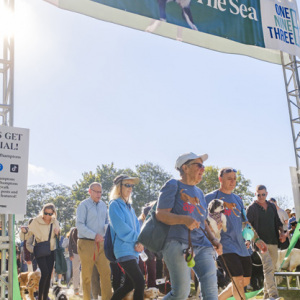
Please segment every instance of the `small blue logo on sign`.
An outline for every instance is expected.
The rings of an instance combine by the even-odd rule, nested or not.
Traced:
[[[3,169],[3,166],[0,162],[0,171],[4,170]]]

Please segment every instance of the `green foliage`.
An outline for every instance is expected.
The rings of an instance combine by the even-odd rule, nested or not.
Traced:
[[[147,203],[152,201],[157,200],[159,191],[165,182],[171,178],[171,175],[166,172],[159,166],[149,162],[142,164],[136,166],[136,176],[140,178],[140,183],[135,187],[134,191],[133,202],[133,206],[138,216],[141,212],[141,208]]]
[[[58,220],[61,224],[64,230],[65,223],[72,222],[72,218],[74,218],[74,203],[70,200],[71,190],[70,188],[62,184],[58,185],[51,183],[43,184],[34,185],[29,187],[27,193],[27,212],[24,221],[20,224],[27,224],[30,219],[36,217],[40,212],[44,204],[51,202],[55,204],[57,210],[58,216]]]
[[[141,211],[141,209],[146,203],[157,199],[158,192],[162,186],[171,176],[158,166],[148,162],[148,163],[141,164],[136,166],[136,171],[129,169],[119,169],[115,168],[113,163],[99,166],[97,166],[95,174],[91,172],[83,174],[83,178],[78,181],[73,185],[72,196],[75,201],[77,206],[80,202],[88,197],[88,188],[91,183],[95,181],[101,182],[103,191],[101,200],[108,204],[109,194],[113,184],[113,179],[120,174],[126,174],[130,176],[140,177],[140,183],[134,188],[132,197],[133,199],[133,206],[138,216]]]
[[[204,194],[207,194],[219,188],[219,186],[218,173],[219,169],[213,166],[205,166],[205,171],[203,175],[202,180],[197,186],[202,190]]]
[[[218,167],[210,166],[206,166],[205,168],[205,172],[203,176],[202,180],[198,185],[198,187],[202,190],[204,194],[206,194],[215,190],[219,188],[220,184],[219,185],[218,175],[219,169]],[[251,201],[254,196],[254,192],[253,194],[249,189],[251,182],[250,180],[246,179],[239,169],[237,172],[237,182],[236,187],[234,191],[234,193],[240,196],[243,200],[245,205],[248,205]]]
[[[73,199],[76,203],[76,207],[77,207],[79,203],[88,197],[88,191],[89,185],[93,182],[100,182],[100,178],[95,174],[94,175],[91,171],[89,172],[84,172],[82,175],[83,178],[78,180],[73,186],[72,189],[72,197]]]
[[[27,193],[27,212],[25,217],[26,221],[38,215],[42,208],[44,204],[51,202],[58,196],[66,197],[70,195],[71,189],[63,184],[57,185],[53,183],[48,183],[46,184],[42,184],[34,185],[29,187]]]
[[[75,200],[71,198],[73,197],[68,196],[68,197],[61,196],[57,196],[52,202],[53,202],[56,208],[57,212],[57,218],[60,223],[61,231],[64,236],[70,229],[70,228],[75,226],[76,211],[75,208]]]

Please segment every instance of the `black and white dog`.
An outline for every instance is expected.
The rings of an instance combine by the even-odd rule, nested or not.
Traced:
[[[53,289],[53,293],[55,297],[55,300],[68,300],[68,298],[64,290],[59,286],[54,286]]]
[[[208,205],[208,216],[207,218],[212,229],[217,239],[220,240],[221,236],[220,235],[222,229],[225,233],[227,230],[227,224],[226,217],[223,212],[224,212],[224,203],[222,200],[218,199],[213,199]]]
[[[191,0],[157,0],[159,5],[160,19],[160,20],[165,21],[166,21],[166,4],[169,2],[174,1],[179,4],[182,10],[182,15],[183,17],[191,28],[191,29],[195,30],[199,30],[198,29],[194,23],[193,20],[190,8],[190,4]]]
[[[252,273],[250,283],[250,284],[255,292],[256,291],[260,289],[264,286],[264,280],[263,267],[261,259],[259,255],[256,251],[254,251],[251,256],[252,266]]]

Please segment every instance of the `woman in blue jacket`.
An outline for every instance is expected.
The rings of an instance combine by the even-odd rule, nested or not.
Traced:
[[[110,194],[109,213],[111,228],[112,241],[114,241],[114,253],[119,264],[125,270],[125,281],[123,285],[114,292],[112,300],[120,300],[124,298],[126,294],[134,289],[134,295],[133,300],[140,300],[144,299],[144,278],[138,265],[139,253],[144,250],[143,245],[137,242],[137,240],[140,230],[140,226],[134,210],[131,206],[131,195],[133,187],[139,182],[139,178],[135,177],[131,177],[121,174],[114,179],[114,184]]]

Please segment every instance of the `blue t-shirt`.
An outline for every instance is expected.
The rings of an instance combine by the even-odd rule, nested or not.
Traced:
[[[214,199],[220,199],[224,201],[225,209],[224,213],[226,217],[227,225],[227,232],[221,231],[221,243],[223,247],[223,254],[230,253],[235,253],[242,257],[250,256],[244,241],[242,234],[242,222],[244,222],[242,212],[244,208],[243,202],[240,197],[234,194],[225,194],[218,190],[213,192],[206,195],[205,198],[207,205]]]
[[[203,193],[199,188],[193,185],[186,185],[179,181],[172,179],[163,186],[160,192],[158,202],[158,208],[163,209],[168,209],[172,208],[172,213],[180,215],[188,215],[190,216],[199,222],[200,220],[200,225],[203,230],[205,229],[205,224],[204,222],[207,216],[207,207]],[[172,225],[168,234],[167,240],[176,240],[183,243],[188,244],[188,228],[184,225]],[[200,228],[191,231],[191,239],[193,246],[202,246],[213,247]]]

